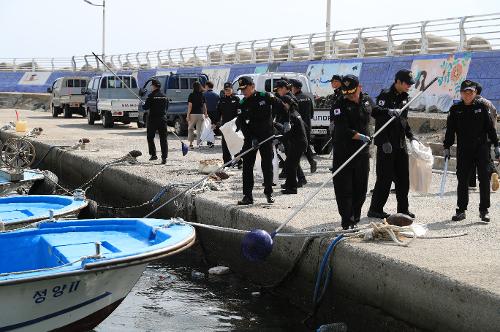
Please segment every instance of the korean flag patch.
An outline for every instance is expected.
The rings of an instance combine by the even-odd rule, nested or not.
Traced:
[[[379,100],[378,103],[379,106],[384,106],[385,104],[385,100]]]
[[[340,115],[341,113],[340,109],[338,108],[336,109],[334,109],[334,115]]]

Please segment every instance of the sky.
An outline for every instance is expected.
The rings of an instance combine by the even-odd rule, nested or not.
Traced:
[[[193,1],[153,0],[106,0],[106,54],[114,54],[165,49],[276,37],[325,31],[326,0],[289,0],[285,1],[261,0],[236,1],[231,0]],[[93,7],[80,0],[0,0],[0,58],[65,57],[101,52],[102,16],[101,7]],[[414,1],[372,0],[346,1],[332,0],[332,30],[337,30],[411,22],[478,14],[500,13],[500,0],[484,0],[473,2],[469,0],[422,0]],[[92,0],[101,4],[103,0]]]

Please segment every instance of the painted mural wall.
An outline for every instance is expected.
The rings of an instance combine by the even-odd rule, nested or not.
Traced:
[[[296,72],[306,74],[317,97],[323,97],[332,92],[329,81],[333,74],[353,74],[359,76],[364,91],[376,98],[381,89],[389,87],[394,79],[394,75],[399,69],[406,68],[412,69],[416,78],[417,83],[411,91],[412,95],[416,94],[422,87],[436,76],[440,76],[438,82],[431,88],[416,102],[415,107],[420,110],[425,110],[433,112],[447,112],[454,101],[459,99],[459,87],[462,81],[467,78],[483,84],[483,96],[491,100],[500,110],[500,69],[500,51],[461,53],[452,54],[352,59],[315,61],[271,63],[265,64],[247,64],[186,68],[166,68],[134,71],[141,85],[150,77],[156,74],[181,73],[204,73],[208,75],[210,80],[214,81],[216,91],[222,89],[223,83],[243,74],[273,72]],[[97,74],[93,72],[81,72],[75,73],[58,71],[56,72],[0,72],[0,92],[27,92],[44,93],[54,80],[60,77],[69,75],[90,76]]]

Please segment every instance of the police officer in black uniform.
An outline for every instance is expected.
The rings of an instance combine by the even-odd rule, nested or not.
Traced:
[[[372,99],[366,94],[361,92],[358,78],[353,75],[347,75],[342,78],[342,88],[343,97],[338,99],[332,110],[335,129],[333,141],[334,148],[333,171],[335,171],[346,161],[366,142],[370,143],[370,116],[373,105]],[[334,177],[333,181],[336,198],[343,229],[353,228],[360,220],[362,206],[366,198],[369,170],[369,149],[365,148],[344,168]]]
[[[223,96],[219,100],[217,106],[217,112],[221,114],[219,127],[232,120],[238,115],[238,112],[240,100],[233,92],[232,85],[229,81],[224,84]],[[222,140],[223,161],[226,163],[233,159],[230,153],[223,135]]]
[[[389,195],[392,182],[394,181],[395,185],[397,202],[397,212],[405,214],[412,218],[416,216],[409,211],[408,195],[409,189],[409,160],[406,142],[407,137],[410,141],[415,139],[408,122],[407,116],[408,112],[407,109],[401,114],[400,109],[405,106],[409,99],[408,91],[415,82],[411,71],[403,69],[397,72],[395,76],[395,81],[389,89],[383,89],[377,98],[375,107],[372,114],[375,119],[375,129],[376,131],[384,125],[392,117],[396,117],[375,139],[375,144],[377,147],[377,157],[376,172],[377,176],[370,207],[368,213],[368,217],[385,219],[390,215],[383,210]]]
[[[167,123],[166,112],[168,108],[168,100],[165,95],[160,91],[161,83],[156,78],[151,81],[151,91],[142,107],[145,110],[149,110],[147,125],[147,136],[150,158],[149,160],[157,160],[158,158],[156,154],[156,148],[154,140],[157,131],[158,132],[160,141],[162,164],[166,164],[166,160],[168,155],[167,130]]]
[[[311,173],[315,173],[317,169],[317,163],[314,159],[312,150],[310,144],[311,136],[311,120],[314,115],[314,108],[312,99],[308,96],[302,92],[302,82],[296,79],[291,79],[290,81],[292,88],[292,92],[297,100],[298,104],[298,112],[300,116],[306,127],[306,132],[308,141],[307,148],[305,155],[309,163]]]
[[[454,144],[456,135],[457,141],[457,176],[458,180],[457,193],[457,206],[456,213],[451,220],[458,221],[465,219],[468,202],[468,183],[473,169],[477,165],[480,193],[480,200],[479,209],[481,221],[490,222],[490,217],[488,211],[490,204],[489,173],[489,151],[488,139],[494,147],[495,156],[496,160],[500,158],[500,151],[498,138],[491,119],[487,106],[476,98],[477,94],[477,87],[475,82],[466,79],[461,85],[461,101],[456,104],[451,106],[447,121],[447,127],[444,142],[444,150],[445,158],[450,158],[450,148]]]
[[[237,119],[237,127],[242,130],[244,137],[243,152],[254,146],[255,150],[243,156],[243,199],[238,201],[238,205],[246,205],[253,204],[253,194],[252,194],[254,183],[253,170],[255,162],[257,150],[260,152],[261,160],[261,164],[264,180],[264,192],[268,203],[274,203],[272,184],[273,178],[273,172],[272,161],[273,157],[272,140],[258,146],[259,142],[263,141],[274,134],[273,123],[273,107],[280,104],[272,94],[265,92],[259,92],[255,90],[255,85],[252,78],[248,76],[244,76],[238,79],[239,88],[245,97],[240,101],[240,110]]]

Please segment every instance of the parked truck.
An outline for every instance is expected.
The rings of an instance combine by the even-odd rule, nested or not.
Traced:
[[[331,143],[325,146],[325,145],[330,139],[329,129],[330,123],[330,110],[325,108],[317,108],[314,102],[315,97],[312,92],[307,76],[301,73],[289,72],[267,72],[269,73],[253,74],[246,74],[238,76],[233,80],[233,90],[237,93],[239,87],[238,80],[241,76],[250,76],[254,81],[257,91],[273,92],[277,82],[283,78],[290,79],[297,79],[303,84],[302,92],[311,97],[315,106],[313,116],[311,120],[311,145],[313,145],[315,152],[319,154],[327,154],[331,152]],[[244,97],[239,94],[240,99]]]
[[[112,75],[105,74],[92,77],[87,87],[81,90],[85,95],[85,106],[89,125],[94,125],[95,121],[102,120],[103,127],[108,128],[112,128],[115,122],[120,122],[124,124],[128,124],[138,121],[138,114],[139,102],[134,94],[139,94],[136,78],[131,75],[119,75],[120,79]],[[133,93],[123,85],[122,80],[134,92]]]
[[[47,92],[51,94],[50,106],[53,117],[58,117],[59,114],[63,113],[65,118],[70,118],[74,114],[78,114],[84,117],[86,116],[86,111],[84,105],[85,101],[85,97],[81,92],[82,89],[88,85],[89,77],[82,77],[70,76],[68,77],[62,77],[57,79],[53,82],[52,86],[47,89]]]
[[[188,125],[186,119],[187,111],[188,97],[192,90],[193,83],[198,80],[203,86],[208,79],[207,75],[199,73],[182,73],[178,74],[174,73],[169,73],[171,74],[154,76],[148,79],[139,91],[139,94],[144,101],[151,90],[151,83],[152,79],[156,79],[160,81],[161,85],[161,90],[167,97],[169,101],[167,112],[167,124],[174,127],[176,135],[183,136],[187,134]],[[144,127],[147,125],[148,111],[144,111],[141,104],[139,106],[138,127]]]

